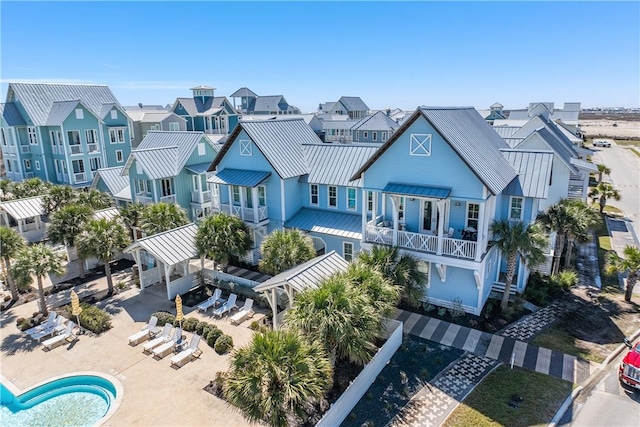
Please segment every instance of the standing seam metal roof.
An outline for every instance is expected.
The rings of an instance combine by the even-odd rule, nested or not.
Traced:
[[[258,95],[246,87],[242,87],[232,94],[231,93],[230,97],[257,97]]]
[[[385,193],[401,194],[410,196],[434,198],[438,198],[443,199],[448,197],[452,189],[448,188],[431,186],[424,186],[412,184],[392,183],[388,183],[382,191]]]
[[[305,144],[303,147],[308,167],[308,175],[305,179],[308,183],[347,186],[359,186],[361,180],[357,179],[353,181],[350,180],[355,171],[359,168],[377,151],[378,146],[353,144]]]
[[[207,181],[211,183],[242,186],[245,187],[254,187],[260,184],[271,175],[271,172],[234,169],[226,168],[207,179]]]
[[[114,207],[104,209],[95,211],[93,214],[93,218],[97,220],[102,219],[113,220],[111,219],[117,218],[121,215],[118,209]]]
[[[505,194],[512,195],[519,195],[542,199],[548,196],[549,181],[551,174],[554,153],[550,151],[501,150],[503,154],[518,173],[518,175],[507,187],[504,191]]]
[[[42,205],[41,197],[39,196],[15,200],[0,202],[0,209],[4,210],[15,219],[18,220],[41,216],[44,212]]]
[[[161,262],[166,265],[174,265],[180,262],[188,260],[197,256],[198,252],[195,246],[195,238],[198,228],[196,224],[192,223],[171,230],[140,239],[122,252],[131,253],[137,248],[141,248],[152,255]]]
[[[348,111],[368,111],[369,108],[360,97],[342,96],[338,102],[342,103]]]
[[[76,107],[80,102],[79,100],[75,100],[71,101],[55,101],[52,105],[46,122],[46,126],[60,126],[64,121]]]
[[[356,130],[369,131],[377,131],[396,130],[399,126],[398,124],[384,113],[382,112],[378,112],[376,113],[365,117],[352,126],[351,130],[356,131]]]
[[[318,233],[353,239],[361,239],[362,234],[362,217],[358,214],[349,214],[337,211],[335,212],[317,209],[301,208],[290,220],[285,223],[285,227],[292,228],[297,228],[305,231]]]
[[[15,105],[16,104],[12,103],[0,103],[0,113],[6,122],[8,126],[26,126],[26,122]]]
[[[130,182],[127,176],[122,176],[123,167],[113,167],[111,168],[97,169],[91,188],[96,188],[99,179],[103,180],[109,191],[114,197],[123,198],[131,200]]]
[[[520,146],[535,135],[537,135],[557,154],[560,159],[572,173],[578,173],[576,167],[571,163],[572,151],[568,150],[564,143],[554,136],[547,127],[541,127],[525,138],[516,148]]]

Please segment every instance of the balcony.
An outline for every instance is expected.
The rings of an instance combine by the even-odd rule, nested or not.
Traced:
[[[173,204],[176,203],[176,196],[174,193],[173,195],[169,195],[160,197],[160,202],[165,203]]]
[[[68,175],[66,174],[56,173],[56,178],[58,182],[68,182],[69,180]]]
[[[98,144],[96,143],[89,143],[88,145],[87,143],[88,151],[89,153],[98,152],[99,150]]]
[[[191,202],[199,204],[208,203],[211,201],[211,192],[209,191],[202,192],[198,191],[192,191],[191,194]]]
[[[72,144],[74,145],[69,145],[70,149],[70,154],[73,155],[77,155],[82,154],[82,146],[78,144]]]
[[[245,222],[257,224],[263,222],[268,221],[268,210],[266,206],[261,206],[256,209],[252,208],[244,208],[244,207],[226,204],[220,204],[221,212],[237,216],[244,220]]]
[[[87,177],[85,172],[81,172],[79,173],[74,173],[74,177],[75,183],[80,183],[85,182],[87,181]]]
[[[64,155],[64,148],[60,145],[53,145],[52,148],[52,153],[55,154],[60,154]]]
[[[148,204],[153,203],[153,198],[151,194],[149,193],[137,193],[136,196],[136,201],[139,203],[144,204]]]

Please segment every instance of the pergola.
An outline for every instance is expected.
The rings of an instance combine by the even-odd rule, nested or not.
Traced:
[[[254,291],[264,293],[272,309],[273,321],[273,328],[278,329],[277,319],[278,313],[278,295],[284,292],[288,295],[289,307],[291,309],[295,293],[300,292],[308,288],[317,288],[322,281],[336,273],[345,272],[350,264],[333,250],[329,253],[319,256],[279,274],[254,287]]]
[[[24,238],[30,242],[35,242],[42,239],[46,230],[41,218],[44,213],[40,196],[7,201],[0,203],[0,212],[1,210],[4,225],[12,228],[9,216],[13,218],[17,223],[17,230]]]

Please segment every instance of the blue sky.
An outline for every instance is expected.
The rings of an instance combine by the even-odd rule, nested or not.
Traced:
[[[508,108],[525,107],[530,101],[581,101],[583,106],[640,106],[640,2],[310,2],[298,3],[288,2],[4,2],[0,3],[1,25],[1,53],[0,75],[3,100],[9,81],[93,82],[109,85],[122,104],[170,104],[179,96],[189,96],[192,85],[207,84],[217,88],[216,94],[227,96],[244,85],[260,95],[283,94],[289,102],[305,111],[315,110],[320,102],[335,100],[343,95],[360,96],[373,109],[392,107],[412,109],[419,105],[470,105],[484,109],[497,100]]]

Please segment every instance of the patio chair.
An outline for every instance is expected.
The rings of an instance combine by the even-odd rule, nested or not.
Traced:
[[[73,321],[69,321],[63,333],[55,336],[43,342],[43,350],[50,350],[59,344],[63,343],[71,338],[75,338],[73,331],[75,324]]]
[[[247,298],[243,307],[239,309],[237,313],[233,315],[230,319],[232,325],[237,325],[243,322],[247,317],[251,317],[253,314],[252,306],[254,301],[250,298]]]
[[[25,333],[29,335],[32,335],[45,329],[48,329],[52,327],[55,320],[57,316],[57,312],[53,311],[51,312],[50,312],[48,317],[46,321],[43,323],[26,330]]]
[[[160,345],[156,347],[152,350],[155,358],[160,359],[164,358],[168,353],[172,352],[177,343],[182,339],[182,328],[178,327],[174,329],[174,333],[171,339]]]
[[[221,289],[217,288],[214,292],[212,296],[197,306],[198,311],[203,311],[201,312],[206,313],[207,309],[211,307],[216,305],[219,301],[221,297],[222,292]]]
[[[190,343],[187,348],[171,358],[171,366],[174,366],[178,368],[182,367],[185,363],[190,361],[195,358],[199,358],[202,352],[198,347],[201,337],[194,334]]]
[[[228,301],[226,302],[220,307],[214,310],[212,314],[213,316],[220,317],[224,314],[229,313],[232,309],[237,308],[236,302],[237,298],[237,295],[232,293],[229,297]]]
[[[163,329],[161,335],[148,342],[143,345],[143,353],[150,353],[154,347],[158,346],[170,339],[171,333],[173,327],[171,323],[165,324]]]
[[[156,316],[151,316],[147,325],[146,325],[138,332],[132,335],[128,338],[129,344],[134,346],[156,334],[160,332],[160,329],[156,327],[156,325],[158,320]]]
[[[62,316],[57,316],[51,325],[45,328],[31,334],[31,338],[35,339],[39,342],[44,337],[53,335],[58,332],[65,329],[63,323],[66,319]]]

